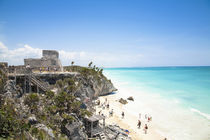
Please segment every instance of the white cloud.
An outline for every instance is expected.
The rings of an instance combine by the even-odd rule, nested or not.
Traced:
[[[9,62],[10,65],[18,65],[23,64],[23,59],[26,58],[32,57],[33,58],[37,58],[41,57],[41,54],[42,50],[38,48],[33,48],[30,46],[26,44],[19,48],[13,50],[9,50],[1,41],[0,44],[0,61],[5,61]]]
[[[0,53],[3,53],[7,51],[8,50],[6,46],[1,42],[0,43]]]
[[[90,61],[91,61],[96,65],[102,67],[114,67],[133,66],[137,66],[139,61],[143,56],[140,54],[123,54],[109,53],[103,52],[99,53],[95,52],[83,52],[85,51],[77,52],[70,52],[63,50],[59,50],[58,49],[60,58],[63,64],[64,65],[68,65],[73,61],[74,61],[76,65],[80,65],[87,66]],[[23,63],[23,59],[26,58],[40,58],[42,54],[42,49],[38,48],[34,48],[27,44],[23,45],[17,45],[20,47],[15,49],[11,50],[6,47],[1,41],[0,43],[0,61],[5,61],[9,62],[10,65],[22,65]]]

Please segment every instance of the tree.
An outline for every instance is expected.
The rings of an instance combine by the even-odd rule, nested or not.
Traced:
[[[88,65],[88,67],[91,67],[92,63],[93,64],[92,60]]]
[[[95,64],[93,67],[94,71],[96,68]]]
[[[39,95],[37,93],[33,93],[28,95],[27,95],[25,99],[24,98],[24,103],[30,107],[31,111],[32,112],[37,111],[37,103],[38,105],[40,98],[39,100]]]
[[[74,62],[73,60],[71,63],[72,67],[74,63]]]
[[[97,66],[96,69],[97,73],[99,70],[99,68]]]
[[[101,68],[99,72],[101,75],[103,73],[103,69]]]

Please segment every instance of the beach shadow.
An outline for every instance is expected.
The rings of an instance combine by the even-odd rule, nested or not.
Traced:
[[[111,95],[117,94],[117,92],[113,91],[115,92],[111,92],[103,95],[100,95],[100,97]]]

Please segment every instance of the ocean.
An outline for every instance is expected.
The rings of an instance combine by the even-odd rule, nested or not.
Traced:
[[[134,115],[138,115],[139,112],[143,114],[150,114],[154,119],[154,123],[158,126],[157,132],[166,137],[173,139],[189,140],[196,139],[205,140],[210,139],[210,67],[151,67],[129,68],[104,68],[104,74],[110,79],[111,79],[115,86],[119,90],[118,94],[122,97],[126,98],[133,95],[135,101],[125,106],[128,111]]]

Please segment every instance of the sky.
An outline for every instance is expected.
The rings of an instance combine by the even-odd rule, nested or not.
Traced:
[[[210,0],[0,0],[0,61],[8,61],[10,65],[22,65],[24,58],[40,58],[42,50],[47,49],[59,51],[61,62],[65,65],[70,65],[72,60],[78,65],[87,66],[90,61],[101,67],[127,67],[162,66],[210,66]]]

